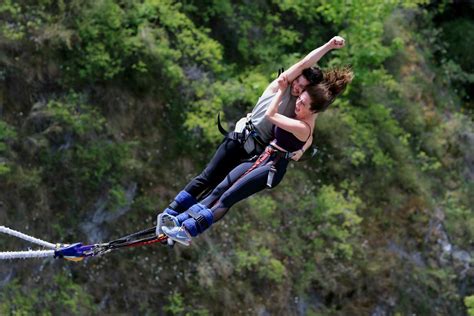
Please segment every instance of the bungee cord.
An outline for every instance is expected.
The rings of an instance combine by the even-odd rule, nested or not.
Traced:
[[[41,249],[39,250],[17,251],[10,251],[0,252],[0,260],[18,259],[41,258],[52,257],[65,259],[71,261],[80,261],[87,257],[99,256],[117,249],[128,247],[133,247],[151,244],[158,242],[162,244],[168,244],[168,238],[165,234],[156,235],[156,228],[154,227],[128,235],[112,241],[104,243],[85,245],[81,243],[66,244],[60,243],[51,243],[22,233],[4,226],[0,226],[0,233],[10,235],[50,249],[50,250]]]
[[[0,252],[0,259],[20,259],[35,258],[54,257],[55,250],[30,250],[26,251],[14,251]],[[44,247],[52,249],[56,249],[57,245],[25,234],[15,230],[9,228],[4,226],[0,226],[0,232],[6,234],[28,241],[32,243],[40,245]]]

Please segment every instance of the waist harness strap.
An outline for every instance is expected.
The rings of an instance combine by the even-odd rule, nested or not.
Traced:
[[[241,133],[233,131],[234,132],[229,132],[225,130],[221,124],[220,118],[220,114],[219,112],[217,119],[217,123],[219,131],[223,136],[229,139],[235,140],[241,142],[241,143],[245,142],[245,133]]]
[[[262,140],[257,131],[250,118],[246,123],[246,129],[249,133],[252,138],[261,146],[264,148],[268,145]]]

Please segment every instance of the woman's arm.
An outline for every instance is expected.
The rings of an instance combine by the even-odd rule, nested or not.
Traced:
[[[303,148],[295,152],[293,152],[293,155],[292,160],[297,161],[301,158],[306,150],[311,147],[313,140],[313,135],[312,133],[309,138],[304,145]],[[312,132],[313,134],[314,130],[315,122],[319,114],[320,113],[316,113],[314,114],[313,115],[313,128]]]
[[[295,161],[299,161],[303,155],[305,151],[309,148],[312,143],[312,138],[313,140],[312,134],[310,137],[303,147],[303,148],[292,153],[291,159]]]
[[[285,76],[282,74],[277,81],[279,88],[276,95],[273,99],[265,114],[266,119],[267,119],[273,124],[295,135],[299,140],[304,141],[308,140],[308,128],[306,124],[299,120],[293,119],[286,116],[282,115],[277,112],[279,106],[281,102],[282,96],[288,85],[288,81],[287,81]]]

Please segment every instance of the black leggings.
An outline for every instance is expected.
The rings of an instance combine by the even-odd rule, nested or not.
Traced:
[[[267,180],[270,169],[273,164],[276,170],[271,187],[276,187],[281,181],[285,173],[289,161],[285,159],[277,159],[275,153],[264,160],[261,165],[247,174],[244,173],[253,165],[253,162],[246,162],[239,165],[230,172],[225,178],[213,191],[210,195],[200,203],[212,209],[214,216],[214,221],[220,220],[226,213],[231,206],[240,201],[266,188]]]
[[[239,141],[227,138],[225,138],[216,151],[213,157],[201,174],[197,176],[188,183],[184,189],[186,191],[197,199],[201,198],[208,192],[217,186],[229,173],[233,169],[241,163],[242,161],[250,158],[250,156],[243,147],[243,146]]]

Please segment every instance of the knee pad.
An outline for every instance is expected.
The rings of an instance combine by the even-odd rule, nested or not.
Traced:
[[[193,205],[197,203],[197,201],[192,195],[187,192],[183,190],[175,197],[173,202],[170,204],[169,208],[176,211],[178,213],[182,213],[188,209]]]

